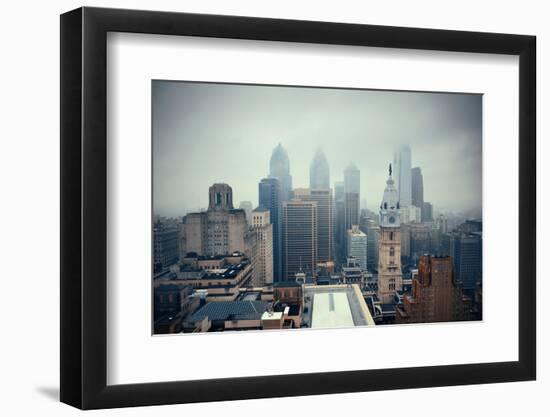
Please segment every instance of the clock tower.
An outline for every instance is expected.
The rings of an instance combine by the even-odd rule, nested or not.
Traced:
[[[398,192],[394,185],[394,181],[392,177],[392,168],[390,163],[389,170],[389,176],[387,180],[382,202],[380,206],[379,219],[380,227],[379,250],[378,279],[378,296],[382,303],[391,303],[393,297],[396,291],[402,290],[401,249],[400,209],[399,204]]]

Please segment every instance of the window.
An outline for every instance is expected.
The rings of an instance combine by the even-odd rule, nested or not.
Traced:
[[[393,240],[394,238],[394,232],[390,232],[390,240]]]
[[[395,281],[395,279],[390,279],[389,282],[389,290],[395,290],[396,286]]]
[[[389,254],[391,257],[395,256],[395,249],[394,247],[390,247]]]

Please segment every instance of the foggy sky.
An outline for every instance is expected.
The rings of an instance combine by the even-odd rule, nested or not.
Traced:
[[[324,151],[330,166],[330,183],[343,180],[343,169],[353,161],[361,171],[361,200],[366,199],[369,208],[376,211],[380,203],[394,149],[400,144],[408,143],[411,149],[412,167],[421,166],[424,182],[424,200],[432,203],[436,211],[455,211],[481,209],[482,117],[482,95],[259,86],[162,81],[152,81],[153,136],[153,201],[155,215],[176,216],[208,206],[208,186],[216,182],[226,182],[233,188],[234,206],[238,207],[240,201],[249,200],[256,207],[258,203],[258,181],[269,174],[269,162],[273,148],[280,142],[288,152],[294,188],[309,187],[309,165],[318,146]]]

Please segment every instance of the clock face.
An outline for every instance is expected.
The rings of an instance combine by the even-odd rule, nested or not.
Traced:
[[[391,224],[395,223],[395,218],[394,216],[390,216],[388,219],[389,223]]]

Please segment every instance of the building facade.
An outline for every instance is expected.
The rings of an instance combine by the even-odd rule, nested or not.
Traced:
[[[283,268],[282,237],[282,197],[281,184],[278,178],[263,178],[259,184],[259,206],[268,209],[270,213],[270,220],[272,225],[273,249],[273,281],[276,282],[282,280]]]
[[[422,209],[424,202],[424,189],[422,172],[420,167],[413,167],[411,170],[411,200],[413,205]]]
[[[394,167],[395,171],[396,187],[398,191],[398,200],[403,208],[412,204],[411,170],[411,151],[409,145],[403,145],[396,150],[394,154]]]
[[[345,231],[349,230],[354,225],[359,225],[360,205],[360,170],[352,163],[344,170],[344,194],[345,216]]]
[[[214,184],[209,189],[209,206],[207,212],[189,213],[185,218],[185,225],[184,229],[185,237],[182,241],[185,245],[185,253],[196,253],[200,255],[221,255],[237,251],[246,252],[246,244],[245,239],[248,228],[245,211],[241,209],[233,209],[232,188],[226,184]]]
[[[320,148],[316,152],[310,165],[310,189],[330,189],[330,170],[328,162],[324,153]]]
[[[361,231],[357,225],[353,225],[351,229],[347,231],[347,257],[353,257],[361,268],[365,271],[367,268],[367,252],[368,244],[367,235]]]
[[[456,282],[452,258],[448,256],[422,256],[419,263],[418,274],[412,281],[412,293],[404,296],[402,305],[396,309],[396,323],[416,323],[445,322],[461,320],[470,320],[471,302],[462,293],[460,285]]]
[[[278,178],[280,182],[282,202],[291,199],[292,187],[292,177],[290,174],[290,164],[287,152],[280,143],[274,149],[270,161],[270,169],[269,178]]]
[[[284,260],[283,273],[285,280],[294,280],[297,273],[302,272],[310,276],[314,275],[317,262],[317,223],[318,219],[317,202],[311,201],[293,200],[283,203],[283,256]]]
[[[391,303],[396,291],[401,291],[402,287],[401,252],[400,207],[397,190],[394,185],[394,181],[392,177],[392,170],[390,165],[389,175],[380,208],[379,217],[380,230],[379,245],[378,284],[378,296],[383,304]]]
[[[176,223],[164,222],[160,220],[155,222],[153,230],[154,262],[154,271],[158,272],[178,262],[180,253],[179,248],[180,243],[178,226]]]
[[[317,203],[317,262],[328,262],[333,260],[333,207],[332,190],[328,189],[294,189],[294,198],[303,201],[312,201]]]
[[[443,235],[443,248],[453,259],[456,277],[457,281],[461,283],[463,289],[468,295],[472,295],[476,288],[477,284],[482,282],[482,236],[481,232],[469,232],[456,231]]]
[[[254,270],[253,286],[258,286],[273,285],[273,226],[270,221],[270,211],[262,207],[257,207],[252,213],[252,229],[256,235],[256,260]]]

